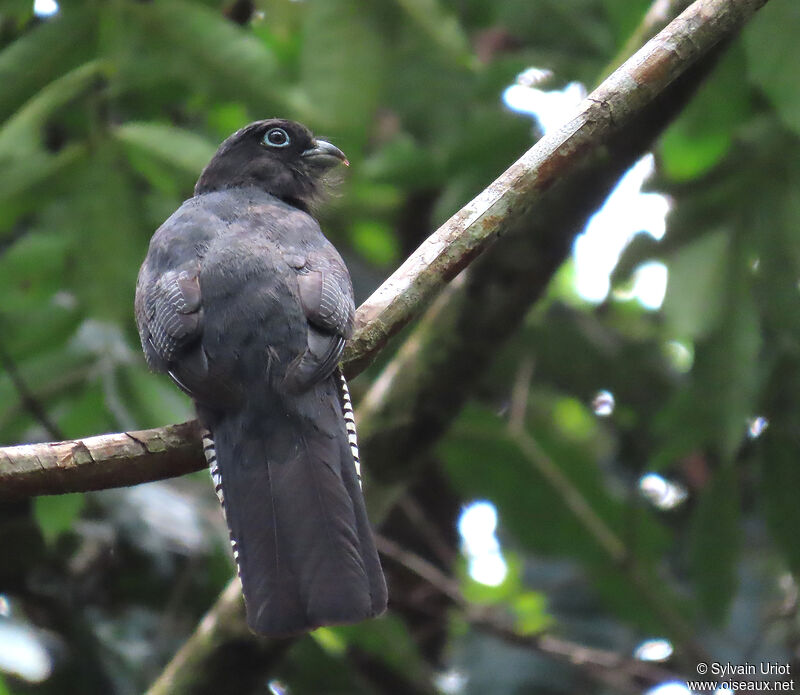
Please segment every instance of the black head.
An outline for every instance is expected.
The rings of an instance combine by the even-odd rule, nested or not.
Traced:
[[[339,149],[324,140],[316,139],[306,127],[298,123],[282,119],[269,119],[251,123],[226,139],[202,173],[195,187],[195,195],[223,189],[251,186],[257,187],[295,206],[308,210],[321,191],[323,175],[334,166],[341,163],[348,164],[346,157]]]

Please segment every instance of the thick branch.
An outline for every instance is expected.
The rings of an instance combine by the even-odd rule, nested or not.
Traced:
[[[535,207],[535,214],[509,231],[503,242],[490,249],[459,283],[454,283],[431,308],[415,331],[365,397],[358,412],[362,436],[362,450],[371,474],[384,484],[409,480],[425,462],[421,456],[445,431],[506,340],[517,330],[532,304],[541,296],[550,280],[568,254],[574,238],[623,172],[639,157],[663,128],[680,112],[715,63],[720,50],[715,48],[711,55],[693,66],[633,119],[623,135],[610,136],[605,146],[591,153],[580,166],[542,196]],[[662,610],[664,603],[656,600],[633,566],[626,571],[634,592],[658,614],[682,654],[697,662],[706,657],[696,646],[691,630],[677,611]],[[605,526],[599,518],[587,519],[592,512],[579,503],[567,507],[596,534],[599,543],[618,564],[628,559],[628,549],[604,531]],[[376,495],[370,494],[371,505]]]
[[[622,48],[610,63],[608,68],[602,73],[603,77],[613,72],[616,67],[630,57],[643,44],[648,41],[669,22],[691,4],[691,0],[654,0],[638,27],[630,36]]]
[[[432,306],[413,333],[361,402],[358,414],[364,460],[369,462],[370,473],[384,483],[407,480],[414,472],[421,453],[442,435],[504,344],[517,331],[530,307],[542,296],[555,273],[565,260],[576,236],[622,175],[646,150],[663,129],[674,119],[715,64],[719,49],[715,48],[711,55],[696,64],[636,115],[624,132],[616,133],[584,156],[584,160],[537,200],[529,215],[510,227],[502,242],[492,247],[457,283],[453,283]]]
[[[24,496],[67,493],[133,485],[180,475],[200,469],[205,466],[200,439],[198,422],[193,421],[149,430],[101,435],[75,440],[0,448],[0,489],[4,495]]]
[[[538,202],[562,180],[577,174],[590,155],[602,150],[610,138],[620,133],[684,71],[720,41],[731,36],[766,0],[698,0],[596,89],[562,128],[542,139],[485,190],[443,225],[358,309],[356,333],[346,349],[344,367],[351,377],[371,362],[390,337],[419,314],[446,283],[471,262],[498,236],[536,217]],[[126,485],[186,473],[205,467],[190,424],[187,439],[175,438],[175,427],[118,435],[97,443],[95,438],[60,444],[40,444],[0,449],[0,490],[7,495],[34,495]],[[128,439],[168,442],[166,449],[131,448]]]
[[[545,136],[481,193],[439,228],[359,309],[356,320],[359,330],[349,344],[345,357],[345,365],[363,365],[371,361],[386,341],[420,313],[436,294],[492,242],[530,213],[542,195],[564,176],[575,170],[589,153],[622,129],[680,75],[721,40],[735,32],[766,0],[698,0],[615,72],[581,103],[573,116],[558,130]]]

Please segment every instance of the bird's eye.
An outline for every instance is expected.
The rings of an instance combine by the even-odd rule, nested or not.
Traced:
[[[266,145],[280,148],[288,146],[290,144],[290,140],[289,136],[285,130],[281,128],[272,128],[264,136],[263,141]]]

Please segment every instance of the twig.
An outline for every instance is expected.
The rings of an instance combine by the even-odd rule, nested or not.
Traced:
[[[522,430],[524,426],[527,409],[528,397],[534,370],[534,361],[530,358],[524,358],[518,369],[512,388],[510,412],[509,413],[509,422],[511,429],[518,430]]]
[[[526,430],[525,415],[533,366],[531,360],[525,360],[520,367],[515,382],[508,428],[509,435],[525,458],[544,479],[579,523],[594,539],[613,564],[623,572],[642,598],[659,617],[670,632],[684,648],[690,649],[697,660],[709,660],[708,655],[696,642],[692,628],[662,597],[661,593],[654,591],[621,540],[613,530],[594,510],[582,493],[553,461]]]
[[[78,440],[0,448],[0,493],[8,496],[58,494],[133,485],[185,474],[204,467],[198,422],[190,422],[148,430],[94,436]]]
[[[380,553],[394,560],[425,580],[459,605],[466,605],[466,601],[463,596],[456,580],[452,578],[440,569],[422,557],[410,551],[404,549],[398,544],[381,534],[375,534],[376,545]]]
[[[545,480],[580,524],[594,539],[612,563],[622,571],[640,596],[659,618],[670,634],[697,662],[710,660],[709,654],[695,641],[695,631],[674,609],[670,602],[665,600],[662,592],[654,589],[616,534],[594,510],[580,491],[524,429],[510,425],[509,434],[525,458]]]
[[[408,520],[441,562],[448,564],[452,561],[455,555],[455,551],[450,545],[442,532],[436,526],[427,515],[425,511],[412,495],[407,493],[398,500],[396,507],[406,516]]]
[[[515,427],[512,422],[509,427],[509,434],[523,455],[552,488],[572,514],[595,540],[614,563],[623,567],[628,557],[624,544],[596,513],[580,492],[563,472],[541,448],[535,440],[520,426]]]
[[[492,607],[473,605],[465,599],[456,581],[431,563],[387,538],[379,535],[376,540],[380,552],[423,579],[461,608],[470,625],[513,645],[525,648],[584,670],[593,679],[623,687],[630,692],[640,693],[642,684],[655,684],[669,680],[680,679],[678,675],[666,669],[623,656],[615,652],[585,646],[544,633],[529,635],[520,633],[511,626],[505,616]]]
[[[21,404],[54,440],[63,441],[65,437],[58,426],[50,420],[42,405],[33,394],[20,374],[15,361],[7,351],[4,345],[0,344],[0,363],[7,373],[19,397]]]

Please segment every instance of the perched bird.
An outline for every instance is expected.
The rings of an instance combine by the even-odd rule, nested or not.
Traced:
[[[257,633],[274,636],[298,633],[323,625],[355,622],[384,612],[387,599],[386,586],[365,509],[361,488],[355,427],[347,385],[337,364],[352,327],[354,303],[350,276],[338,252],[326,238],[310,212],[322,189],[324,174],[337,164],[348,163],[343,152],[297,123],[277,118],[251,123],[226,139],[203,171],[190,198],[156,230],[138,278],[135,309],[143,349],[150,368],[167,374],[194,400],[200,421],[209,430],[203,441],[214,484],[225,513],[245,600],[248,625]]]

